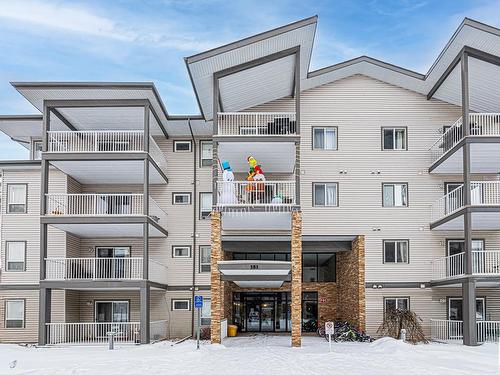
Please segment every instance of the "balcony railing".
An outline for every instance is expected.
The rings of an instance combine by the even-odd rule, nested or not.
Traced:
[[[478,206],[495,206],[500,205],[500,181],[471,181],[471,205]],[[434,222],[443,218],[459,210],[464,207],[464,189],[462,185],[442,197],[433,204],[431,208],[431,222]]]
[[[296,135],[296,112],[272,113],[266,112],[262,113],[256,112],[222,112],[217,114],[218,128],[218,136],[259,136],[282,135]]]
[[[436,259],[432,261],[432,280],[438,280],[459,277],[465,275],[465,253],[460,253],[454,255]],[[479,276],[500,276],[500,250],[476,251],[472,251],[472,274]]]
[[[144,152],[144,132],[140,130],[131,130],[127,131],[117,130],[104,130],[102,131],[48,131],[48,152],[57,153],[66,153],[71,152],[75,153],[116,152]],[[159,147],[151,136],[149,140],[151,156],[159,166],[166,166],[166,160]]]
[[[475,113],[469,115],[470,129],[470,136],[500,136],[500,113]],[[459,118],[430,148],[432,163],[436,162],[439,158],[451,149],[463,139],[462,118]]]
[[[112,258],[96,257],[86,257],[84,258],[45,258],[46,270],[46,280],[54,281],[57,280],[81,280],[95,281],[108,280],[139,280],[143,279],[143,258],[135,257]],[[167,284],[167,267],[161,263],[150,259],[148,264],[149,280],[163,284]]]
[[[448,342],[461,341],[463,340],[463,322],[456,320],[444,320],[430,319],[431,331],[431,340],[436,341]],[[500,321],[476,321],[477,337],[477,341],[481,343],[484,342],[497,342],[500,337]]]
[[[232,181],[230,182],[218,181],[217,185],[218,197],[217,203],[219,207],[230,206],[252,207],[255,206],[290,206],[295,205],[296,199],[295,181]]]
[[[92,193],[90,194],[46,194],[47,203],[46,214],[53,216],[61,215],[74,216],[106,216],[110,215],[131,216],[143,214],[143,194],[108,194]]]
[[[141,326],[140,322],[119,322],[115,323],[97,322],[78,322],[74,323],[46,323],[47,341],[47,345],[70,344],[106,344],[108,340],[107,332],[115,332],[114,341],[117,343],[139,343]],[[150,334],[151,340],[160,340],[167,337],[167,321],[163,320],[159,321],[154,321],[150,323]]]

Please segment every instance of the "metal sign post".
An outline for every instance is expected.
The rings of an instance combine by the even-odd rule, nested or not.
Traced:
[[[328,335],[329,346],[329,350],[331,353],[331,335],[335,334],[334,333],[334,322],[330,322],[325,322],[325,334]]]
[[[200,338],[201,318],[201,309],[203,306],[203,297],[198,295],[196,295],[194,299],[194,306],[197,310],[197,322],[198,320],[197,329],[197,351],[200,347]]]

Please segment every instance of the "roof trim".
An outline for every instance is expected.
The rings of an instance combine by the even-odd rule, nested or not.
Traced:
[[[416,79],[425,80],[425,75],[408,69],[367,56],[365,55],[359,57],[332,65],[312,71],[308,73],[307,78],[311,78],[337,70],[353,65],[363,62],[371,63],[371,64],[403,74],[404,74]]]
[[[41,115],[35,114],[32,114],[28,115],[0,115],[0,121],[29,121],[38,120],[42,121],[43,120],[43,116]]]
[[[248,37],[239,40],[222,46],[218,47],[184,58],[187,64],[194,63],[232,50],[238,48],[264,40],[284,33],[296,29],[312,24],[317,23],[318,16],[317,15],[307,18],[282,26]]]

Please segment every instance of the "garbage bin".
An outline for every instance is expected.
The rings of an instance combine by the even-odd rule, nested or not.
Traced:
[[[237,331],[238,327],[235,325],[228,325],[228,331],[227,333],[229,337],[233,337],[237,336]]]

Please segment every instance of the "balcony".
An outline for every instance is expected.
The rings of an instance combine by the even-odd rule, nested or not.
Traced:
[[[111,281],[134,280],[143,280],[143,258],[135,257],[111,258],[102,258],[89,257],[85,258],[45,258],[46,272],[46,280],[51,281]],[[149,280],[161,284],[167,284],[167,267],[161,263],[150,259],[148,263]]]
[[[465,254],[463,253],[453,255],[436,259],[432,261],[432,279],[433,281],[450,279],[463,277],[465,274]],[[472,276],[489,277],[500,277],[500,250],[490,250],[488,251],[472,251]]]
[[[296,123],[296,112],[273,113],[269,112],[221,112],[217,114],[218,132],[217,136],[236,136],[247,137],[254,136],[258,137],[271,136],[293,136],[297,134]]]
[[[80,237],[101,237],[105,236],[132,237],[143,237],[142,224],[149,221],[151,225],[150,236],[166,236],[167,213],[149,196],[149,215],[145,219],[144,210],[144,194],[102,194],[98,193],[84,194],[50,194],[46,195],[46,211],[45,220],[54,226],[72,233]]]
[[[446,320],[430,319],[431,333],[431,341],[448,342],[458,342],[463,340],[463,321],[453,320]],[[500,321],[476,321],[477,333],[477,340],[479,343],[490,342],[497,342],[500,337]]]
[[[494,230],[500,228],[499,222],[500,216],[500,181],[471,181],[471,205],[469,206],[472,210],[472,228],[475,230]],[[442,197],[431,206],[431,229],[450,230],[459,230],[463,229],[463,212],[466,207],[464,204],[464,187],[462,185]]]
[[[471,150],[471,173],[498,173],[500,170],[500,148],[498,144],[500,141],[500,113],[475,113],[470,115],[470,135],[468,136]],[[464,135],[461,117],[430,147],[431,161],[430,171],[434,173],[462,173],[463,156],[461,147],[464,141]]]
[[[140,342],[140,336],[141,324],[138,322],[115,322],[111,323],[103,322],[67,322],[63,323],[46,323],[47,337],[47,345],[74,344],[78,345],[87,344],[107,344],[108,340],[107,334],[111,331],[115,333],[114,339],[115,343],[131,344]],[[163,339],[167,337],[167,320],[151,321],[149,329],[151,340],[155,341]]]
[[[145,150],[144,145],[144,130],[101,130],[83,131],[48,131],[48,142],[46,155],[54,166],[83,183],[143,183],[144,169],[143,162]],[[150,177],[151,183],[164,183],[165,178],[164,173],[167,166],[167,162],[163,153],[152,136],[149,136],[149,154],[157,168],[150,168]]]

